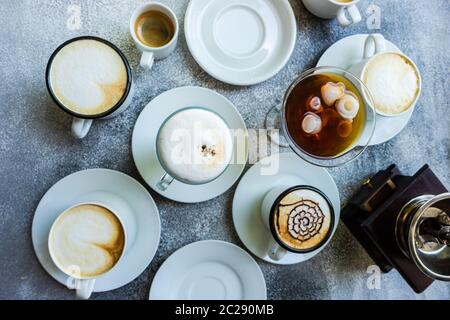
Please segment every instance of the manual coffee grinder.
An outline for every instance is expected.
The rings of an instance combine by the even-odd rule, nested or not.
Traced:
[[[427,164],[413,176],[403,176],[394,164],[387,169],[379,172],[366,182],[342,211],[341,218],[352,233],[383,272],[389,272],[392,268],[396,269],[412,288],[418,293],[422,292],[435,280],[450,281],[450,194],[429,167]]]

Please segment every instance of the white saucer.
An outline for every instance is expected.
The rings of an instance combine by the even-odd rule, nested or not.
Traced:
[[[326,169],[315,166],[306,162],[293,153],[282,153],[273,155],[258,162],[248,170],[241,180],[237,188],[234,196],[232,209],[234,226],[240,239],[251,252],[258,257],[270,263],[285,265],[299,263],[307,260],[318,254],[326,245],[314,251],[302,254],[287,253],[280,261],[275,261],[267,256],[267,249],[271,243],[273,238],[270,232],[266,227],[263,222],[260,214],[261,204],[265,195],[272,189],[278,186],[285,185],[309,185],[315,187],[323,192],[330,200],[333,206],[335,217],[335,223],[332,235],[328,241],[330,241],[336,229],[339,222],[340,212],[340,201],[338,189],[333,179]],[[274,175],[261,175],[261,168],[267,168],[279,155],[279,171]]]
[[[358,34],[341,39],[328,48],[322,56],[316,66],[333,66],[342,68],[347,70],[352,66],[360,62],[363,58],[364,45],[368,35],[364,34]],[[400,133],[407,125],[414,111],[414,107],[412,107],[409,112],[397,117],[385,117],[377,114],[376,119],[376,126],[374,135],[369,145],[376,145],[381,144],[390,140]],[[386,41],[387,51],[401,52],[401,50],[390,41]]]
[[[266,300],[266,286],[263,274],[257,263],[246,251],[235,245],[224,241],[209,240],[192,243],[176,251],[162,264],[154,278],[150,290],[149,299],[154,300]]]
[[[91,169],[74,173],[60,180],[48,190],[41,200],[35,212],[32,225],[32,240],[34,249],[38,259],[46,271],[56,280],[62,284],[66,285],[68,277],[58,269],[51,260],[48,249],[48,236],[51,226],[58,215],[67,208],[77,203],[97,200],[106,202],[102,197],[107,198],[105,194],[111,195],[120,200],[122,209],[129,211],[134,219],[133,227],[134,239],[130,239],[130,245],[126,252],[124,257],[112,271],[95,281],[94,292],[110,291],[130,283],[144,271],[153,259],[159,245],[161,228],[159,213],[155,203],[146,189],[134,179],[120,172],[106,169]]]
[[[245,163],[230,164],[223,174],[213,181],[202,185],[189,185],[175,180],[163,193],[156,186],[164,172],[157,158],[155,141],[159,129],[163,122],[172,114],[178,110],[187,107],[202,107],[214,111],[222,117],[232,129],[241,129],[246,133],[247,129],[245,123],[240,114],[233,104],[223,96],[209,89],[197,87],[182,87],[167,91],[155,98],[144,108],[137,121],[133,132],[132,143],[133,157],[137,168],[143,178],[152,189],[168,199],[184,203],[196,203],[206,201],[216,197],[227,191],[237,180],[245,167]],[[248,143],[245,143],[245,161],[248,157]],[[237,149],[239,145],[235,144],[234,155],[238,154]]]
[[[230,84],[239,85],[251,85],[265,81],[279,72],[289,60],[295,46],[297,29],[294,13],[288,0],[191,0],[185,16],[185,36],[190,51],[194,58],[201,67],[214,78]]]

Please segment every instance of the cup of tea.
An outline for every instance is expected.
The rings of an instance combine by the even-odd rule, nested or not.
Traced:
[[[355,159],[364,152],[372,138],[375,128],[376,114],[372,106],[373,102],[370,93],[362,81],[349,72],[337,67],[317,67],[304,72],[293,82],[287,90],[281,105],[273,107],[266,116],[266,126],[269,130],[271,139],[276,143],[289,147],[304,160],[316,165],[324,167],[337,167]]]
[[[357,23],[361,21],[362,19],[360,12],[356,4],[361,0],[303,0],[303,3],[307,10],[313,14],[321,18],[328,19],[332,19],[336,18],[341,26],[349,26]],[[346,17],[348,13],[349,18]]]
[[[137,47],[142,53],[140,64],[143,68],[151,69],[155,60],[163,59],[169,56],[175,50],[177,43],[179,31],[179,25],[178,20],[174,12],[167,6],[161,3],[152,1],[144,4],[135,9],[130,20],[130,33]]]
[[[288,186],[282,185],[273,189],[266,194],[261,205],[261,216],[264,223],[274,240],[268,249],[267,255],[274,261],[279,261],[289,252],[298,254],[307,253],[318,249],[324,246],[330,238],[332,234],[334,225],[334,211],[331,203],[325,194],[316,188],[309,186]]]
[[[158,131],[156,142],[157,159],[165,172],[157,186],[158,190],[165,191],[174,180],[191,185],[201,185],[217,179],[227,168],[232,160],[234,143],[231,131],[225,120],[217,113],[202,107],[188,107],[179,110],[168,117]]]
[[[364,47],[363,55],[364,59],[359,63],[351,67],[349,71],[359,78],[369,88],[374,104],[374,108],[379,115],[387,117],[393,117],[400,116],[410,111],[416,105],[421,93],[421,78],[419,70],[415,63],[409,57],[402,53],[398,52],[387,51],[385,38],[380,34],[372,34],[367,37]]]

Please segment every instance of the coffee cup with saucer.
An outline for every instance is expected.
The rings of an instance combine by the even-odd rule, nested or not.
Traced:
[[[283,265],[294,264],[302,262],[312,258],[324,249],[331,239],[338,225],[340,212],[340,201],[338,189],[333,179],[326,169],[311,164],[303,160],[293,153],[279,153],[263,159],[251,167],[240,180],[233,199],[232,213],[234,226],[240,239],[250,252],[266,262]],[[292,252],[280,246],[270,228],[269,219],[271,208],[278,196],[291,188],[298,186],[308,186],[321,191],[330,201],[333,214],[333,222],[330,227],[330,234],[321,246],[305,252]]]
[[[77,284],[75,278],[60,270],[53,260],[50,254],[48,241],[51,228],[61,212],[79,204],[96,204],[106,208],[120,216],[126,229],[126,244],[123,256],[117,262],[113,268],[94,281],[85,281],[86,284],[94,285],[92,292],[105,292],[124,286],[140,275],[148,266],[152,260],[159,245],[161,228],[159,213],[155,203],[148,191],[136,180],[120,172],[106,169],[90,169],[74,173],[60,180],[47,191],[37,206],[32,223],[32,241],[35,253],[42,266],[55,280],[71,289]],[[90,293],[87,289],[84,293]]]
[[[137,121],[133,130],[132,145],[133,158],[139,172],[148,185],[155,191],[167,198],[181,203],[196,203],[206,201],[216,197],[227,191],[239,178],[246,165],[248,157],[248,135],[246,126],[239,112],[231,102],[221,95],[209,89],[197,87],[181,87],[167,91],[155,98],[144,108]],[[217,172],[207,177],[200,176],[196,173],[186,169],[195,167],[185,166],[177,167],[175,162],[161,161],[169,157],[161,157],[161,150],[158,146],[158,142],[161,135],[160,129],[167,123],[169,128],[179,123],[174,115],[180,115],[183,110],[195,110],[210,114],[205,118],[214,119],[215,123],[224,123],[233,132],[232,155],[231,161],[227,166],[225,162],[223,173],[217,166]],[[185,145],[180,143],[177,139],[181,139],[191,134],[178,134],[169,130],[164,140],[168,143],[174,142],[175,147],[185,150]],[[164,147],[166,153],[170,155],[171,145]],[[190,132],[190,128],[183,127],[183,132]],[[197,113],[193,114],[189,113],[189,117],[195,117]],[[192,128],[196,128],[194,119],[192,123]],[[209,153],[210,149],[206,148],[202,151]],[[168,119],[176,119],[169,123]],[[208,179],[215,176],[214,180]],[[181,155],[180,160],[185,156]],[[171,138],[176,138],[172,142]]]

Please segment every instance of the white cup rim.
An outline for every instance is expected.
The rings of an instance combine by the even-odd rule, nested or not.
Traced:
[[[134,10],[132,15],[130,19],[130,33],[134,41],[145,51],[152,52],[156,52],[161,51],[171,46],[176,41],[179,31],[179,24],[178,19],[176,15],[171,8],[164,4],[159,2],[155,2],[151,2],[143,3]],[[174,34],[172,38],[168,43],[163,46],[159,47],[152,47],[145,44],[140,41],[135,32],[135,23],[140,14],[147,11],[151,11],[151,7],[154,7],[156,11],[159,8],[163,8],[169,12],[170,14],[169,18],[171,19],[175,26],[175,30]]]
[[[327,1],[331,2],[336,5],[344,7],[352,5],[357,3],[361,0],[354,0],[350,2],[345,2],[345,3],[337,1],[338,0],[329,0]]]
[[[48,237],[48,248],[51,259],[58,269],[69,277],[81,280],[87,280],[98,279],[104,276],[109,273],[114,269],[115,269],[124,256],[126,250],[127,240],[127,234],[126,230],[125,225],[122,219],[116,212],[116,211],[109,206],[101,202],[93,201],[89,201],[87,202],[83,202],[73,205],[61,212],[52,224]],[[122,252],[119,258],[116,262],[112,268],[101,274],[95,276],[87,277],[78,277],[68,273],[62,268],[55,258],[52,252],[51,244],[50,240],[56,224],[62,217],[66,213],[74,208],[84,205],[93,205],[102,207],[113,213],[115,217],[119,220],[121,226],[124,233],[124,244]]]
[[[400,56],[406,59],[415,69],[419,84],[418,88],[418,92],[414,100],[409,107],[405,110],[399,113],[393,114],[385,113],[376,109],[375,104],[373,107],[378,115],[391,118],[394,117],[398,117],[403,115],[409,112],[414,108],[418,101],[421,95],[422,89],[422,80],[421,75],[419,69],[415,63],[410,57],[403,53],[395,51],[390,50],[388,51],[378,52],[366,60],[363,68],[362,69],[360,79],[364,84],[364,76],[368,66],[374,58],[386,54],[395,54]]]

